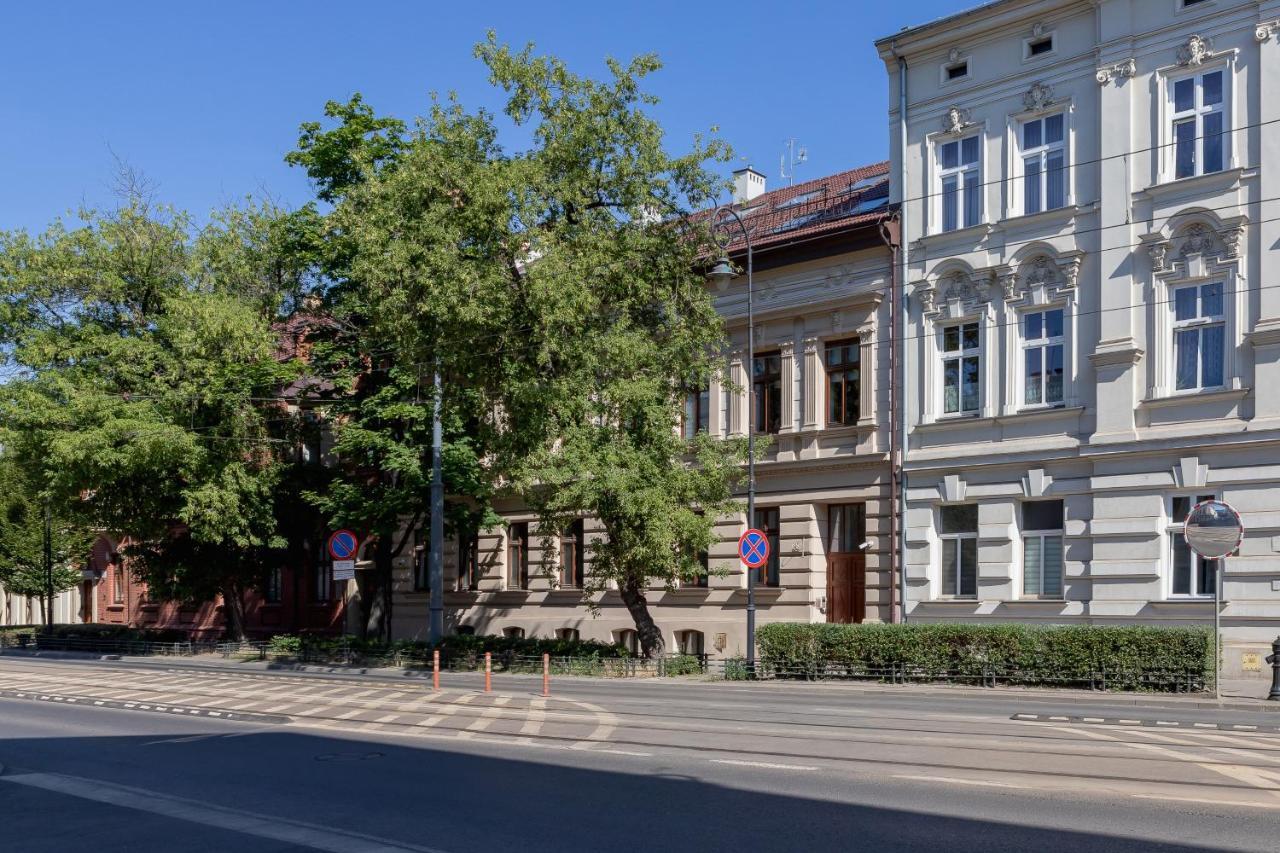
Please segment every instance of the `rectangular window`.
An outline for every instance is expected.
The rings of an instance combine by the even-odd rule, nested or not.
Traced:
[[[707,588],[709,585],[709,552],[706,548],[698,551],[696,558],[702,570],[690,581],[686,582],[682,582],[681,586],[687,586],[695,588]],[[700,510],[698,512],[699,517],[705,515]]]
[[[706,433],[709,428],[710,396],[709,387],[697,390],[691,391],[686,394],[684,410],[682,417],[682,434],[685,439],[691,439],[699,432]]]
[[[1175,388],[1180,391],[1219,388],[1225,384],[1225,348],[1224,285],[1219,282],[1175,288],[1173,292],[1173,320]]]
[[[1064,506],[1061,500],[1026,502],[1022,506],[1023,569],[1023,595],[1049,598],[1060,598],[1063,593],[1063,544]]]
[[[828,391],[827,421],[829,425],[855,425],[860,417],[860,344],[858,339],[829,342],[825,351]]]
[[[942,548],[941,587],[943,597],[977,597],[977,546],[978,508],[976,504],[946,506],[940,507],[940,528]]]
[[[979,412],[981,392],[980,384],[981,360],[979,326],[977,322],[947,327],[942,330],[943,344],[943,410],[945,414],[974,413]]]
[[[828,553],[861,553],[861,546],[865,541],[865,504],[856,504],[833,505],[828,508]]]
[[[1064,351],[1063,308],[1029,312],[1023,316],[1024,404],[1029,406],[1050,405],[1062,405],[1064,398]]]
[[[482,572],[479,558],[478,537],[476,533],[464,534],[458,538],[458,569],[455,590],[460,591],[474,591],[479,589],[479,583]]]
[[[974,135],[963,139],[946,142],[939,146],[940,175],[942,206],[942,231],[950,231],[979,224],[982,216],[981,199],[980,136]]]
[[[756,508],[755,513],[755,528],[765,533],[769,542],[770,552],[767,563],[756,571],[755,583],[760,586],[775,587],[780,586],[780,562],[779,547],[780,543],[779,526],[779,510],[775,508]]]
[[[415,555],[413,582],[413,588],[415,592],[429,591],[429,553],[428,542],[429,522],[414,531]]]
[[[948,81],[952,81],[964,78],[968,75],[968,65],[966,60],[946,67],[946,77]]]
[[[1039,39],[1033,40],[1027,43],[1027,58],[1041,56],[1052,52],[1054,47],[1053,36],[1051,35]]]
[[[755,427],[756,433],[773,434],[780,432],[781,416],[781,354],[773,353],[753,357],[753,383]]]
[[[1171,113],[1171,141],[1173,149],[1174,177],[1181,178],[1220,171],[1225,167],[1224,110],[1224,70],[1219,69],[1170,81],[1169,94]]]
[[[314,567],[313,598],[314,603],[321,604],[330,602],[332,598],[332,562],[325,556],[318,560]]]
[[[123,603],[125,599],[125,570],[122,562],[115,562],[112,564],[113,586],[113,602],[117,604]]]
[[[1027,214],[1063,207],[1066,202],[1066,177],[1065,116],[1060,113],[1028,121],[1022,124],[1023,198],[1023,212]]]
[[[1211,597],[1215,595],[1219,561],[1203,559],[1191,551],[1184,538],[1183,525],[1193,506],[1198,503],[1215,499],[1215,495],[1200,495],[1194,498],[1190,496],[1176,496],[1171,499],[1170,522],[1167,530],[1171,546],[1171,560],[1172,566],[1171,593],[1176,596]]]
[[[569,528],[562,533],[560,540],[560,587],[568,589],[581,589],[584,584],[584,576],[585,528],[582,519],[572,523]]]
[[[277,604],[281,602],[282,598],[282,568],[279,566],[274,566],[267,571],[264,582],[263,591],[265,602],[269,604]]]
[[[529,524],[523,522],[510,525],[507,534],[507,589],[516,590],[528,590],[529,576]]]

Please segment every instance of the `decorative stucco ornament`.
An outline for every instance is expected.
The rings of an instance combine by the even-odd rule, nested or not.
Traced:
[[[971,115],[969,111],[953,105],[946,112],[943,117],[942,124],[944,132],[951,133],[959,133],[972,124]]]
[[[1052,88],[1047,83],[1035,82],[1028,91],[1023,94],[1023,103],[1027,110],[1040,110],[1052,104],[1053,100]]]
[[[1179,48],[1177,55],[1177,61],[1179,65],[1195,67],[1200,65],[1214,56],[1211,39],[1197,35],[1192,35],[1183,46]]]
[[[1136,62],[1132,57],[1109,66],[1105,66],[1097,70],[1095,77],[1098,83],[1105,85],[1114,79],[1129,78],[1136,76]]]

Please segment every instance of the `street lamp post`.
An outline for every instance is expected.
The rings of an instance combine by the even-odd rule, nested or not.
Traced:
[[[755,526],[755,492],[756,488],[754,438],[754,388],[750,385],[754,372],[753,258],[753,250],[750,233],[740,215],[731,206],[719,206],[712,215],[712,233],[717,244],[724,254],[709,273],[708,278],[715,282],[719,289],[725,290],[737,274],[728,256],[728,249],[734,238],[733,225],[740,231],[746,247],[747,305],[747,370],[748,374],[747,403],[748,476],[748,527]],[[748,674],[755,674],[755,621],[756,609],[754,592],[756,569],[749,566],[747,576],[747,596],[746,617],[747,621],[746,666]]]

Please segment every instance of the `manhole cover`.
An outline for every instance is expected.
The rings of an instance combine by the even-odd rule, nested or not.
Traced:
[[[320,761],[363,761],[377,759],[383,757],[383,753],[377,752],[370,752],[366,753],[326,753],[315,756],[315,760]]]

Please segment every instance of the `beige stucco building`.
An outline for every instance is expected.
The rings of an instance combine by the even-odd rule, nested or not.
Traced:
[[[891,255],[880,225],[888,219],[888,163],[880,163],[766,193],[764,175],[746,169],[736,175],[736,206],[753,235],[756,355],[753,371],[746,354],[745,277],[741,276],[722,293],[712,289],[732,340],[726,358],[727,377],[687,401],[685,427],[723,436],[746,434],[747,389],[757,394],[757,433],[772,437],[766,457],[757,464],[757,525],[770,534],[776,556],[756,577],[757,624],[773,621],[886,621],[891,618],[890,535],[888,288],[892,271]],[[591,570],[591,542],[599,535],[589,518],[568,535],[545,542],[533,518],[513,505],[505,507],[506,527],[484,531],[471,547],[449,541],[445,554],[446,625],[451,630],[635,642],[632,620],[616,593],[599,593],[594,614],[578,588]],[[747,526],[743,516],[719,519],[720,542],[705,556],[709,571],[704,584],[650,591],[650,609],[670,649],[727,656],[745,653],[746,576],[737,556],[737,539]],[[405,552],[396,564],[392,631],[396,637],[426,637],[429,611],[424,549]],[[741,262],[743,244],[729,250]]]

